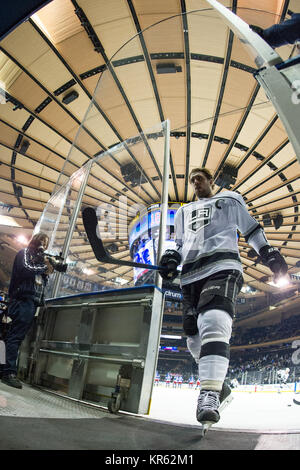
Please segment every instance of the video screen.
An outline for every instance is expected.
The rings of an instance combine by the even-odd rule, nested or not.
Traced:
[[[157,264],[157,252],[159,232],[160,216],[160,204],[156,204],[149,207],[145,213],[136,217],[129,226],[129,242],[130,250],[133,261],[146,264]],[[164,249],[175,249],[174,232],[174,221],[176,212],[180,206],[180,204],[174,204],[167,210],[166,236]],[[134,268],[134,283],[136,284],[140,278],[146,274],[149,270],[145,268]]]

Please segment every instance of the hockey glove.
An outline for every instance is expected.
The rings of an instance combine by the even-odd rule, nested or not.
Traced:
[[[159,264],[163,269],[159,270],[159,273],[163,279],[171,281],[172,280],[176,278],[178,274],[177,268],[181,261],[181,257],[179,253],[175,250],[166,250],[164,254],[162,256],[160,260]]]
[[[269,267],[270,270],[275,274],[274,278],[275,282],[280,276],[284,276],[288,271],[288,267],[283,257],[277,249],[267,245],[258,250],[263,264]]]

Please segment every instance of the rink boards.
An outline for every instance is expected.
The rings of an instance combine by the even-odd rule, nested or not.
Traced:
[[[25,378],[28,383],[54,390],[74,399],[94,402],[107,407],[111,402],[116,409],[141,414],[148,413],[159,347],[160,332],[163,309],[163,295],[160,289],[154,286],[145,286],[138,288],[128,288],[50,299],[39,313],[35,329],[22,346],[19,359],[19,374]]]
[[[257,385],[253,384],[245,385],[240,385],[232,390],[235,392],[262,393],[267,393],[290,392],[300,392],[300,382],[291,382],[284,385],[280,386],[280,384],[275,384]],[[196,390],[196,384],[191,387],[187,383],[183,383],[180,387],[174,386],[171,384],[167,387],[164,382],[159,382],[159,384],[154,387],[164,387],[169,388],[181,390],[179,389],[185,389]],[[198,389],[199,391],[199,386]]]

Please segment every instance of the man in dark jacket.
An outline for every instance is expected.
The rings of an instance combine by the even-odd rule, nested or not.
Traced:
[[[250,25],[250,27],[266,41],[272,48],[276,48],[284,45],[293,44],[300,40],[300,13],[292,13],[291,18],[281,23],[275,24],[265,30],[260,27],[255,25]]]
[[[30,328],[38,306],[43,305],[44,290],[49,274],[53,272],[53,268],[47,258],[43,257],[43,251],[47,249],[49,241],[48,236],[42,233],[38,233],[32,237],[27,248],[20,250],[17,254],[14,261],[8,295],[9,293],[8,315],[12,320],[10,328],[5,341],[6,351],[6,362],[2,367],[2,382],[16,388],[22,388],[22,384],[17,378],[17,359],[20,346]]]

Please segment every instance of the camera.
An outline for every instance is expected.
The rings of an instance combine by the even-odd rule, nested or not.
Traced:
[[[41,261],[44,261],[45,258],[49,261],[54,270],[58,271],[59,272],[66,272],[69,265],[63,262],[64,260],[62,256],[60,255],[53,255],[45,252],[43,247],[41,246],[37,248],[37,256],[41,258]]]

